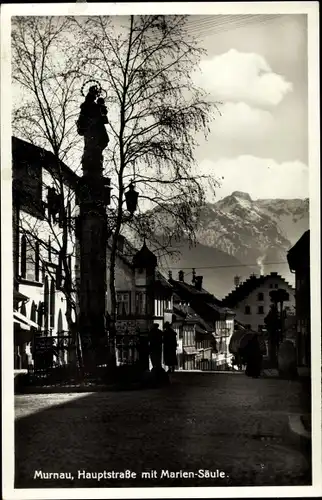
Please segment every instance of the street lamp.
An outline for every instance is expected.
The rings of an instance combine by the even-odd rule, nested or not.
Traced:
[[[127,210],[128,210],[132,217],[137,208],[137,204],[139,193],[135,191],[134,186],[133,180],[132,179],[129,186],[127,192],[125,192],[125,198]]]

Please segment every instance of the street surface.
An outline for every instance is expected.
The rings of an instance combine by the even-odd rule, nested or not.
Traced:
[[[16,407],[15,488],[75,487],[196,486],[307,485],[311,483],[309,454],[300,449],[289,436],[288,416],[309,412],[309,391],[301,382],[264,378],[252,379],[242,375],[227,374],[177,373],[172,376],[172,385],[160,389],[117,392],[106,392],[71,394],[16,395]],[[58,479],[58,473],[65,473],[65,478]],[[50,478],[46,478],[46,473],[56,473]],[[141,473],[151,471],[149,477]]]

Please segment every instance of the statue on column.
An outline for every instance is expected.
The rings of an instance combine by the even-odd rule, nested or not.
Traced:
[[[104,98],[100,96],[102,89],[97,85],[92,85],[89,89],[84,101],[81,106],[80,114],[77,123],[77,130],[79,135],[84,136],[84,142],[83,167],[84,172],[89,171],[97,170],[101,172],[103,159],[102,154],[103,151],[109,143],[109,138],[104,125],[108,123],[107,114],[107,109],[105,105]]]

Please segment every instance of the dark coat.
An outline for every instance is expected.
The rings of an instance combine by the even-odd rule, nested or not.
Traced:
[[[262,365],[262,355],[259,343],[255,336],[247,345],[243,350],[243,358],[246,365],[246,372],[245,370],[246,375],[253,377],[259,377],[261,373]]]
[[[177,358],[176,353],[177,345],[176,332],[171,328],[166,328],[163,333],[164,356],[164,364],[167,366],[176,366],[177,364]]]
[[[161,367],[162,363],[162,345],[163,337],[162,332],[158,327],[154,326],[155,327],[152,327],[149,333],[149,348],[150,356],[153,367],[154,368],[156,368]]]

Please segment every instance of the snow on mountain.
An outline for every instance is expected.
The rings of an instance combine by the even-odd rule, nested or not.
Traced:
[[[191,273],[191,269],[196,267],[196,273],[204,276],[204,287],[220,298],[224,296],[232,289],[234,276],[238,274],[243,280],[247,278],[251,272],[268,274],[273,271],[280,273],[290,284],[294,284],[294,276],[290,273],[287,262],[287,252],[292,246],[309,227],[309,199],[266,199],[252,200],[248,193],[236,191],[230,195],[213,204],[206,204],[202,210],[197,231],[197,246],[191,248],[184,239],[176,244],[181,254],[178,259],[167,259],[162,266],[166,273],[169,268],[175,273],[181,268],[186,268],[187,280]],[[167,215],[167,224],[171,227],[171,221]]]
[[[256,204],[276,222],[281,232],[291,243],[293,245],[298,239],[309,227],[309,198],[304,199],[292,199],[288,200],[282,199],[268,199],[256,200]]]

